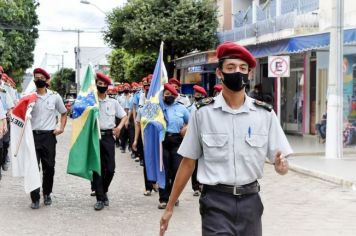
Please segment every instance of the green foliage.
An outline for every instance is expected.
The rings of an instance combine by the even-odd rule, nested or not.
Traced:
[[[182,56],[194,50],[206,50],[215,47],[217,42],[216,31],[218,24],[217,17],[217,9],[213,0],[129,0],[124,7],[114,9],[107,18],[108,25],[108,29],[105,33],[105,40],[115,48],[123,48],[132,53],[153,52],[157,52],[161,41],[165,41],[165,61]]]
[[[55,91],[59,93],[63,98],[67,91],[67,86],[69,85],[71,77],[72,79],[75,72],[73,69],[69,68],[62,68],[53,75],[51,80],[50,83],[50,89]]]
[[[157,58],[157,53],[137,53],[133,55],[129,53],[123,49],[117,49],[112,51],[111,55],[109,56],[110,70],[110,76],[114,81],[119,82],[126,82],[141,81],[141,79],[151,73],[153,73],[153,69],[155,65]]]
[[[26,69],[32,66],[34,59],[33,53],[35,46],[35,39],[38,38],[38,30],[36,27],[39,23],[37,14],[36,13],[36,9],[39,4],[34,0],[24,0],[8,1],[0,0],[0,65],[2,65],[6,73],[13,77],[16,82],[23,82],[19,81],[23,76]]]

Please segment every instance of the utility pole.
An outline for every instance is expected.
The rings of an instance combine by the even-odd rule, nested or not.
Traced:
[[[342,131],[343,123],[343,24],[344,4],[344,0],[332,0],[332,18],[330,34],[330,45],[329,66],[328,83],[327,126],[326,135],[325,154],[325,158],[343,158],[343,152]]]

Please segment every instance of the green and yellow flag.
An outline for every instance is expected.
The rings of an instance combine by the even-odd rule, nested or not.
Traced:
[[[97,172],[100,176],[101,172],[100,157],[98,113],[98,101],[95,80],[95,75],[92,66],[88,65],[83,81],[81,89],[73,106],[73,110],[72,117],[73,117],[72,128],[71,146],[68,160],[67,173],[81,177],[93,181],[93,171]]]

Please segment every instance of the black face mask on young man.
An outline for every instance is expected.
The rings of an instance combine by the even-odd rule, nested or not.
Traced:
[[[46,87],[46,81],[42,80],[38,80],[34,81],[34,82],[36,86],[36,88],[42,88]]]
[[[195,96],[194,99],[197,103],[198,102],[204,98],[205,97],[199,96]]]
[[[223,76],[224,74],[224,78],[223,82],[227,88],[228,88],[233,91],[237,92],[242,90],[249,82],[248,78],[248,74],[245,74],[240,72],[230,73],[226,73],[222,72]]]
[[[108,86],[97,86],[97,91],[98,89],[99,93],[103,93],[102,94],[106,92],[108,88]]]
[[[176,97],[174,96],[165,96],[164,98],[164,102],[168,105],[170,105],[174,103]]]

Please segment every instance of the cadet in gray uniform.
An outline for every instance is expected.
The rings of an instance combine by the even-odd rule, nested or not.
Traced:
[[[96,75],[96,84],[98,92],[99,104],[99,122],[101,134],[100,145],[101,173],[99,176],[98,173],[94,172],[93,177],[93,182],[97,201],[93,208],[96,210],[102,210],[105,206],[109,206],[109,200],[107,194],[109,186],[113,178],[115,170],[115,137],[118,138],[127,118],[126,113],[120,105],[118,101],[108,97],[106,93],[111,81],[109,77],[99,72]],[[116,118],[122,119],[117,127],[116,125]]]
[[[46,88],[49,84],[50,76],[46,71],[40,68],[37,68],[33,71],[34,75],[34,81],[37,89],[36,92],[38,97],[31,114],[32,116],[31,122],[33,131],[35,147],[38,164],[41,162],[43,175],[43,185],[42,183],[44,202],[45,205],[52,205],[51,195],[53,184],[53,179],[55,171],[56,139],[56,135],[63,133],[67,119],[67,110],[60,95]],[[31,192],[31,198],[32,200],[31,209],[39,209],[40,192],[40,188],[39,188]],[[57,124],[57,112],[61,114],[60,123],[59,128],[56,128]]]
[[[256,179],[262,178],[265,159],[267,158],[274,163],[275,171],[282,175],[288,173],[288,161],[284,158],[293,152],[275,114],[267,104],[254,100],[245,94],[244,88],[248,81],[249,71],[255,67],[256,61],[249,51],[243,47],[231,42],[226,42],[217,47],[217,56],[219,60],[219,66],[216,70],[216,74],[223,81],[223,89],[221,94],[214,98],[206,98],[197,104],[197,110],[193,112],[189,121],[187,133],[178,151],[184,157],[179,168],[168,204],[160,222],[160,235],[164,235],[173,212],[175,202],[181,193],[194,170],[195,160],[199,160],[197,180],[204,185],[200,199],[200,211],[202,222],[202,236],[217,235],[262,236],[261,218],[263,211],[263,206],[259,194],[260,187]]]

